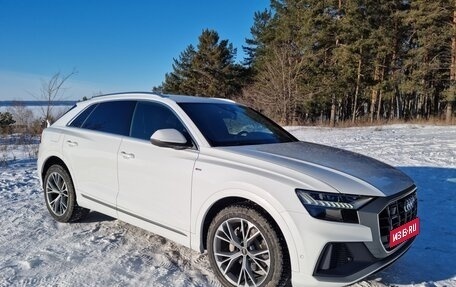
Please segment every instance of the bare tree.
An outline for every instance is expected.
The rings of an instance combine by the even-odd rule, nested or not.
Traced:
[[[297,108],[302,102],[305,96],[299,89],[298,84],[302,79],[304,72],[304,61],[303,57],[295,57],[291,48],[284,46],[278,46],[271,49],[271,59],[265,63],[265,67],[257,76],[257,80],[253,87],[248,91],[244,91],[254,98],[253,106],[258,107],[265,106],[271,109],[265,112],[281,123],[287,125],[294,124],[297,117]]]
[[[40,92],[38,95],[32,94],[33,97],[46,102],[46,104],[41,108],[43,120],[48,121],[53,121],[53,114],[52,114],[55,102],[64,99],[65,90],[64,85],[70,77],[77,74],[77,72],[74,68],[69,74],[63,74],[60,72],[55,73],[48,81],[42,81],[41,86]]]
[[[32,123],[35,119],[32,110],[28,109],[22,102],[13,102],[13,105],[6,110],[12,115],[15,122],[16,127],[15,129],[19,132],[26,132],[28,128],[32,125]]]

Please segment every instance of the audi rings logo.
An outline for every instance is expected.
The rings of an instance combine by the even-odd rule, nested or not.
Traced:
[[[404,211],[407,213],[411,211],[414,207],[416,203],[416,199],[417,200],[415,196],[413,196],[408,198],[407,198],[404,203]]]

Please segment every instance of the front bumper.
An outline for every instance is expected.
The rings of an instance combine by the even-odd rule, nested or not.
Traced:
[[[391,197],[377,198],[358,211],[360,224],[350,224],[325,221],[312,218],[306,214],[296,213],[289,213],[290,218],[297,226],[298,238],[294,241],[301,243],[296,245],[299,261],[299,270],[293,270],[292,277],[293,286],[345,286],[356,282],[386,267],[398,259],[410,248],[414,238],[406,241],[391,249],[385,235],[385,228],[392,229],[416,216],[417,207],[415,202],[414,208],[406,213],[401,205],[408,198],[415,197],[417,187],[413,186]],[[393,214],[394,209],[390,206],[397,207],[397,214]],[[385,215],[388,211],[389,220],[385,220]]]

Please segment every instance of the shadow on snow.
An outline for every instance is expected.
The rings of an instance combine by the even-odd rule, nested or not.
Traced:
[[[77,222],[78,223],[89,223],[100,222],[113,221],[116,219],[114,218],[109,216],[95,211],[91,211],[89,214],[82,219]]]

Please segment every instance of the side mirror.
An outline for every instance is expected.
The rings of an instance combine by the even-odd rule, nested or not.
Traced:
[[[150,140],[152,144],[161,147],[166,147],[176,149],[184,149],[190,146],[187,140],[182,133],[175,129],[161,129],[154,132],[151,137]]]

